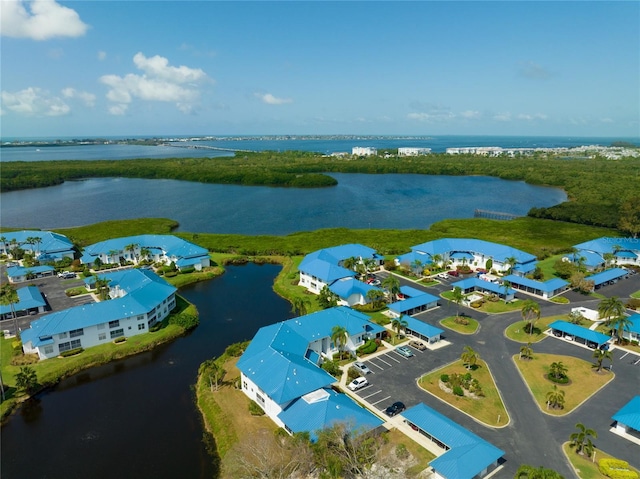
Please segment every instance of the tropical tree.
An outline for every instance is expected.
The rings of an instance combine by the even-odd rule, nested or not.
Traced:
[[[461,355],[461,359],[463,363],[467,369],[472,369],[477,363],[480,358],[479,354],[470,346],[466,345],[463,349],[463,351]]]
[[[568,368],[560,361],[554,362],[549,366],[549,376],[557,380],[561,380],[567,377]]]
[[[7,254],[7,238],[4,236],[0,236],[0,243],[2,243],[2,248],[3,254]]]
[[[18,389],[25,392],[29,394],[35,390],[37,386],[37,373],[32,367],[28,366],[20,367],[20,371],[16,374],[15,378],[17,390]]]
[[[533,357],[533,353],[532,344],[533,343],[529,342],[525,345],[523,345],[520,349],[520,359],[530,359]]]
[[[365,271],[367,275],[373,271],[377,269],[378,264],[375,259],[371,258],[366,258],[362,261],[365,267]]]
[[[14,330],[16,337],[18,334],[17,316],[14,305],[19,303],[19,297],[17,292],[15,288],[9,283],[5,283],[0,289],[0,304],[7,306],[10,306],[11,314],[13,319],[14,325]]]
[[[403,329],[406,330],[408,323],[404,318],[400,317],[397,317],[392,319],[391,324],[392,328],[395,330],[397,335],[400,336],[400,332],[402,328]]]
[[[308,313],[310,306],[311,308],[311,303],[309,299],[300,297],[295,297],[291,300],[292,304],[291,312],[296,316],[302,316]]]
[[[606,298],[600,301],[598,308],[599,317],[602,319],[608,320],[613,317],[623,316],[626,310],[624,303],[617,296],[611,296],[613,297]]]
[[[381,290],[377,289],[370,289],[367,293],[367,297],[371,302],[373,308],[376,309],[380,308],[384,304],[383,300],[384,298],[384,294]]]
[[[459,313],[460,306],[462,302],[464,299],[464,295],[460,287],[456,286],[453,290],[451,296],[451,300],[449,300],[453,302],[457,305],[456,312],[456,318],[459,318],[460,314]]]
[[[151,251],[150,249],[146,247],[142,247],[140,250],[140,257],[145,259],[146,261],[151,255]]]
[[[619,219],[618,228],[622,231],[630,234],[636,239],[640,233],[640,195],[634,195],[624,200],[621,204],[619,210]]]
[[[564,477],[554,470],[545,468],[541,466],[537,468],[526,464],[520,466],[515,474],[514,479],[564,479]]]
[[[115,250],[110,250],[108,253],[108,255],[111,259],[112,261],[110,262],[115,263],[117,258],[119,255],[120,252],[121,251],[113,249]]]
[[[503,280],[502,282],[502,286],[504,293],[505,298],[505,302],[507,302],[507,298],[511,284],[508,280]]]
[[[109,282],[110,282],[107,278],[103,277],[97,277],[95,283],[95,287],[98,297],[103,301],[109,299]]]
[[[533,333],[534,327],[536,320],[540,319],[541,312],[540,309],[540,305],[533,300],[529,299],[524,302],[521,311],[522,319],[528,322],[527,326],[525,327],[530,335]]]
[[[602,256],[605,261],[605,267],[608,266],[610,266],[615,260],[615,256],[613,253],[607,252],[602,255]]]
[[[592,357],[596,359],[596,364],[592,367],[596,367],[598,373],[602,370],[604,359],[609,360],[612,364],[613,358],[612,354],[610,350],[606,350],[596,349],[593,354]]]
[[[134,255],[135,251],[138,246],[138,244],[132,243],[125,246],[124,250],[130,253],[133,258],[137,261],[137,257]]]
[[[633,320],[629,317],[623,314],[619,316],[615,316],[611,318],[606,322],[607,326],[611,328],[615,332],[618,344],[623,341],[623,334],[625,330],[629,331],[631,326],[633,325]]]
[[[344,258],[342,266],[347,269],[353,270],[358,263],[359,262],[358,258],[354,257],[349,257],[345,259]]]
[[[569,322],[573,324],[580,325],[585,319],[585,317],[581,314],[579,310],[574,310],[576,311],[571,311],[571,313],[569,313]]]
[[[423,275],[422,274],[423,268],[423,263],[419,259],[415,259],[411,264],[411,268],[414,273],[415,274],[419,276]]]
[[[330,289],[325,285],[318,295],[318,303],[322,309],[327,309],[333,307],[337,305],[338,297],[337,295],[330,291]]]
[[[432,261],[438,268],[442,267],[442,263],[443,259],[442,255],[438,254],[436,254],[432,256]]]
[[[565,391],[558,389],[558,386],[554,384],[553,389],[546,394],[547,409],[552,408],[564,409],[565,397]]]
[[[381,283],[382,287],[386,289],[388,293],[391,297],[392,301],[396,301],[398,295],[400,291],[400,281],[394,276],[390,274]]]
[[[507,273],[510,274],[512,273],[513,269],[517,263],[517,258],[513,256],[512,256],[505,258],[504,263],[504,264],[509,266],[508,267]]]
[[[214,358],[205,361],[200,365],[199,370],[199,375],[203,376],[207,376],[209,380],[211,392],[219,390],[219,384],[223,379],[226,374],[226,372],[218,362]],[[215,383],[215,389],[213,388]]]
[[[581,423],[577,423],[575,427],[579,430],[570,435],[570,447],[575,447],[577,454],[591,456],[595,447],[591,440],[591,437],[597,438],[597,434],[595,430],[586,427]]]
[[[331,339],[338,351],[342,353],[346,345],[349,338],[348,332],[346,328],[339,325],[337,325],[332,328],[331,333]]]

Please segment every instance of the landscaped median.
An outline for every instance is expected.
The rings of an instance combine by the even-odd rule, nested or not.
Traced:
[[[477,320],[466,316],[454,316],[448,317],[440,321],[441,325],[457,332],[461,334],[475,334],[479,328],[479,324]]]
[[[548,325],[558,320],[568,321],[568,315],[563,315],[559,316],[555,316],[543,317],[535,321],[532,335],[526,332],[525,327],[528,323],[528,321],[523,320],[515,322],[507,327],[504,334],[507,338],[520,343],[537,343],[548,336],[543,332],[550,328]]]
[[[562,447],[565,455],[571,464],[574,470],[580,479],[617,479],[614,474],[609,476],[602,473],[600,469],[600,462],[603,458],[605,462],[603,465],[606,471],[606,460],[616,460],[613,456],[599,449],[594,452],[595,456],[590,458],[585,455],[578,454],[574,449],[570,447],[570,442],[565,442]],[[636,479],[640,475],[640,471],[628,465],[628,470],[635,474]],[[627,479],[632,479],[632,475],[617,476]]]
[[[484,361],[478,360],[475,368],[467,369],[461,359],[427,374],[418,379],[418,384],[421,388],[484,424],[491,427],[504,427],[510,422],[510,418],[488,367]],[[450,380],[455,374],[464,376],[471,373],[471,378],[477,380],[482,392],[482,396],[459,395],[455,393],[455,388],[449,391],[447,386],[443,384],[442,377],[447,375]]]
[[[594,363],[588,362],[575,357],[549,354],[534,353],[531,359],[520,359],[519,355],[513,356],[513,360],[539,408],[544,412],[551,415],[560,416],[568,414],[578,407],[591,396],[613,379],[615,375],[606,369],[597,372]],[[548,378],[554,364],[556,369],[558,364],[565,370],[564,375],[569,381],[555,382]],[[548,393],[558,391],[563,395],[563,407],[547,407],[547,403],[550,398]]]

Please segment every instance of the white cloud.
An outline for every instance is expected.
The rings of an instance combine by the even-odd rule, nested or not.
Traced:
[[[69,87],[62,90],[62,94],[65,98],[74,99],[79,99],[87,106],[92,108],[95,104],[96,96],[88,92],[83,91],[79,91]]]
[[[271,105],[279,105],[284,104],[291,103],[294,101],[289,98],[279,98],[269,93],[262,94],[260,93],[255,93],[255,96],[260,99],[263,103]]]
[[[520,65],[519,71],[520,75],[526,78],[542,80],[550,78],[552,75],[547,69],[540,65],[532,61],[528,61]]]
[[[110,88],[107,94],[107,99],[117,105],[111,105],[109,109],[110,113],[120,115],[126,111],[130,103],[136,98],[147,101],[174,102],[179,110],[186,113],[192,111],[200,95],[199,85],[206,81],[213,82],[202,69],[194,69],[184,66],[176,67],[170,66],[166,58],[159,56],[147,58],[141,53],[137,53],[133,59],[135,66],[145,73],[141,75],[130,73],[123,77],[116,75],[105,75],[100,78],[101,82]]]
[[[1,95],[3,111],[11,111],[18,114],[26,116],[60,116],[68,114],[71,109],[60,97],[53,96],[46,91],[36,87],[31,87],[14,93],[2,91]]]
[[[410,113],[406,116],[410,119],[425,122],[433,122],[444,121],[453,119],[456,115],[449,111],[436,111],[434,112],[416,112]]]
[[[2,0],[2,14],[0,20],[0,32],[2,36],[18,38],[29,38],[35,40],[45,40],[57,37],[78,37],[84,35],[89,27],[80,18],[76,11],[70,8],[62,6],[54,0],[35,0],[28,3],[23,0]],[[30,12],[26,9],[28,4]]]
[[[460,113],[460,117],[467,119],[477,119],[481,117],[481,113],[479,111],[471,110],[467,110]]]
[[[493,116],[493,120],[499,121],[508,122],[512,120],[512,116],[511,113],[507,112],[502,112],[504,113],[498,113]]]
[[[97,56],[98,60],[102,61],[106,59],[107,55],[108,54],[104,51],[98,51]]]

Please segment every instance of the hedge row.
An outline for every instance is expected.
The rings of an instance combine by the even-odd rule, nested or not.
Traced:
[[[630,469],[628,462],[617,459],[611,459],[603,458],[605,459],[600,459],[598,463],[600,472],[605,475],[613,479],[638,479],[638,474]]]

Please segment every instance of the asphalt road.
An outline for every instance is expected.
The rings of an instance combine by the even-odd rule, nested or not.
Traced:
[[[481,328],[475,335],[464,335],[448,330],[443,335],[453,344],[437,350],[421,352],[414,350],[414,357],[406,359],[393,351],[375,360],[365,362],[373,372],[366,377],[371,385],[356,393],[382,411],[393,402],[402,401],[409,407],[422,402],[435,409],[505,451],[503,468],[495,477],[512,477],[522,463],[554,469],[567,478],[576,477],[561,449],[561,444],[568,441],[578,422],[597,431],[596,447],[627,461],[636,467],[640,467],[640,446],[608,431],[614,421],[610,418],[634,396],[640,394],[640,363],[633,365],[640,357],[618,349],[613,350],[615,379],[572,412],[562,417],[550,416],[540,411],[511,358],[518,353],[522,344],[506,339],[504,332],[507,326],[522,319],[519,311],[494,315],[488,315],[463,306],[464,313],[478,320]],[[416,381],[420,376],[458,359],[465,345],[471,346],[489,366],[509,414],[510,422],[506,427],[498,428],[487,427],[449,405],[418,388]],[[573,343],[551,336],[533,345],[534,352],[567,355],[593,362],[592,351]],[[542,317],[568,313],[572,307],[583,306],[595,310],[601,300],[570,292],[571,303],[563,305],[539,300]],[[626,298],[633,292],[640,290],[640,275],[635,275],[599,290],[602,295]],[[441,299],[441,307],[421,314],[416,317],[436,327],[442,318],[455,314],[456,307]],[[426,289],[400,277],[401,284],[407,284],[435,295],[451,289],[450,282]],[[517,298],[525,299],[529,296],[518,293]]]

